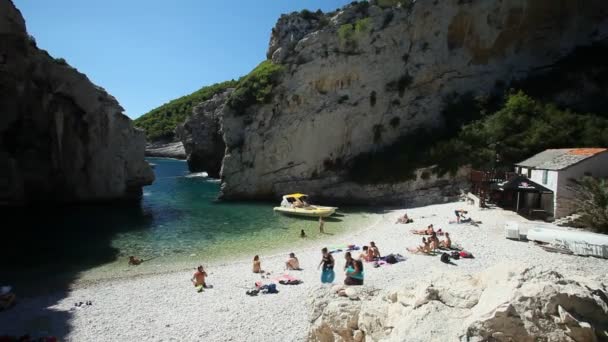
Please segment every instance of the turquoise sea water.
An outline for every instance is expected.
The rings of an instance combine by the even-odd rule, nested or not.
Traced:
[[[142,201],[138,205],[94,206],[81,206],[51,210],[33,217],[21,214],[23,230],[15,230],[18,243],[9,253],[13,259],[10,266],[19,270],[74,271],[91,279],[130,275],[137,273],[153,273],[226,258],[270,254],[306,246],[324,239],[330,240],[332,235],[318,233],[318,220],[277,214],[271,209],[279,203],[241,202],[221,202],[216,200],[220,185],[216,180],[189,174],[185,162],[171,159],[150,158],[149,162],[155,164],[156,181],[150,186],[144,188]],[[338,214],[326,220],[325,231],[334,235],[371,224],[374,216],[362,208],[341,208]],[[149,260],[137,268],[127,267],[127,258],[132,255]],[[305,229],[308,239],[300,238],[300,229]]]

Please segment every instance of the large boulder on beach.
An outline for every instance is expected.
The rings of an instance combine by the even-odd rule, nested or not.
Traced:
[[[571,277],[540,267],[527,267],[501,264],[474,275],[447,273],[404,284],[398,288],[381,292],[356,301],[341,297],[329,292],[315,296],[309,301],[311,325],[309,337],[311,341],[355,341],[355,335],[368,341],[430,341],[440,336],[443,341],[536,341],[540,339],[550,341],[602,341],[608,339],[608,285],[604,279],[595,279]]]
[[[107,201],[119,199],[137,200],[141,195],[142,186],[151,184],[154,179],[152,169],[144,159],[145,139],[144,133],[136,129],[115,98],[96,85],[61,58],[53,58],[45,51],[38,48],[34,38],[28,35],[23,16],[10,0],[0,0],[0,204],[29,204],[33,202],[54,203],[96,201]]]

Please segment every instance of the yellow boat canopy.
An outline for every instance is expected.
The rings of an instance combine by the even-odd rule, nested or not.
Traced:
[[[309,197],[305,194],[299,193],[295,193],[293,194],[286,195],[283,197],[289,197],[298,199],[302,197]]]

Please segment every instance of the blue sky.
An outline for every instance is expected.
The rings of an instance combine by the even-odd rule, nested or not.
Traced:
[[[117,98],[129,116],[134,118],[170,100],[190,93],[205,85],[239,77],[246,74],[264,59],[271,31],[280,14],[305,9],[331,11],[352,1],[346,0],[237,0],[230,1],[190,0],[173,1],[149,0],[52,0],[12,0],[25,17],[29,33],[35,37],[39,47],[48,51],[52,56],[65,58],[69,63]]]

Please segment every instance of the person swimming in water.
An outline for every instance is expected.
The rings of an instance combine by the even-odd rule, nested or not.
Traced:
[[[143,259],[136,258],[135,256],[130,256],[129,259],[129,265],[140,265],[143,261]]]
[[[302,228],[300,235],[301,238],[306,238],[307,236],[304,230]]]

